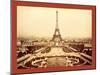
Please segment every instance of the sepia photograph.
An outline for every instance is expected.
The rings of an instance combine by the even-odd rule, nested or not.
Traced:
[[[14,7],[17,9],[13,9],[15,13],[15,16],[13,20],[16,21],[12,24],[14,24],[16,28],[15,29],[16,33],[12,35],[16,35],[14,43],[15,50],[13,52],[14,58],[13,56],[14,70],[16,67],[17,71],[13,70],[17,73],[18,70],[18,73],[39,72],[57,71],[66,70],[73,70],[90,69],[94,69],[95,67],[95,7],[89,6],[73,5],[53,4],[37,2],[38,3],[32,2],[34,3],[22,2],[16,2],[17,6]]]
[[[91,65],[92,61],[92,46],[91,42],[92,36],[92,23],[91,25],[92,18],[91,20],[92,16],[91,17],[92,11],[90,10],[70,9],[52,8],[34,7],[22,6],[18,6],[17,9],[17,68],[37,68],[41,67],[60,66],[64,66],[68,67],[73,66]]]

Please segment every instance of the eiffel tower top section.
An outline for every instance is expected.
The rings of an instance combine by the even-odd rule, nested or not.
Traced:
[[[58,24],[58,11],[56,11],[56,29],[59,29]]]

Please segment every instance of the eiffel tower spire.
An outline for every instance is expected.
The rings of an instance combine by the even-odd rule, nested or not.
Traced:
[[[60,29],[58,27],[58,11],[56,11],[56,29]]]
[[[60,32],[58,25],[58,11],[56,11],[56,24],[55,31],[53,36],[52,41],[57,42],[61,41],[62,40]]]

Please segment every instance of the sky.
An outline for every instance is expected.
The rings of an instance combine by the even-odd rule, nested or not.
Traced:
[[[31,36],[36,37],[51,37],[53,36],[56,24],[56,11],[58,11],[58,23],[60,31],[62,37],[67,38],[90,38],[92,35],[92,12],[91,10],[75,9],[69,9],[55,8],[35,7],[21,6],[17,6],[17,37],[33,37]]]

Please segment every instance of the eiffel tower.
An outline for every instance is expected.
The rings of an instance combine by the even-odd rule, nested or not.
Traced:
[[[53,35],[53,37],[51,41],[58,42],[62,41],[62,39],[58,25],[58,11],[56,11],[56,24],[55,31]]]

